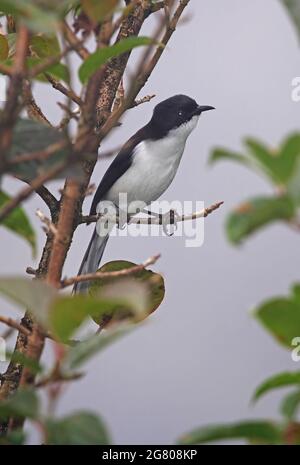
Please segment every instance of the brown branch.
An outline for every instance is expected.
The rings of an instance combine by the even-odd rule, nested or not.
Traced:
[[[135,100],[132,104],[130,108],[134,108],[142,104],[149,102],[154,98],[157,96],[154,94],[151,95],[147,95],[139,99]]]
[[[54,224],[49,218],[45,216],[41,210],[37,209],[36,214],[37,216],[45,226],[43,228],[46,233],[47,234],[51,233],[52,234],[55,236],[57,234],[57,230],[55,225]]]
[[[3,112],[1,113],[0,130],[0,171],[5,170],[6,160],[6,155],[11,143],[12,135],[12,130],[20,110],[19,101],[19,96],[22,90],[22,82],[24,77],[26,65],[26,60],[29,44],[29,31],[24,25],[20,25],[17,36],[16,46],[16,50],[10,76],[10,81],[7,92],[6,99],[6,103]]]
[[[82,106],[83,102],[80,97],[76,95],[76,94],[73,90],[66,87],[60,82],[47,73],[45,73],[45,76],[55,90],[57,90],[80,106]]]
[[[36,388],[40,388],[56,383],[69,382],[77,380],[83,377],[85,373],[73,373],[68,375],[66,374],[58,373],[54,373],[38,381],[35,385]]]
[[[65,288],[73,285],[80,282],[84,282],[94,280],[102,279],[115,278],[127,276],[138,273],[147,267],[151,265],[156,263],[156,261],[160,258],[160,254],[154,256],[147,259],[146,261],[139,265],[133,266],[133,267],[117,271],[105,272],[98,272],[81,275],[76,276],[62,280],[60,287]]]
[[[53,194],[43,185],[41,187],[37,188],[35,192],[39,195],[46,204],[48,207],[50,211],[52,219],[53,219],[58,212],[59,206],[59,202]]]
[[[26,336],[29,336],[31,333],[31,331],[29,330],[24,326],[11,318],[2,316],[0,316],[0,322],[10,327],[19,331]]]
[[[28,117],[33,120],[40,122],[49,126],[52,126],[50,122],[37,104],[33,96],[31,88],[31,85],[29,81],[25,81],[23,85],[23,96],[24,102],[27,112]]]
[[[47,182],[53,179],[59,174],[67,167],[68,163],[65,161],[57,165],[47,172],[42,174],[33,180],[30,185],[23,189],[14,197],[10,200],[1,208],[0,213],[0,223],[17,207],[25,200]]]
[[[132,106],[135,99],[140,91],[144,86],[152,73],[163,53],[167,44],[172,36],[181,17],[190,0],[180,0],[179,4],[176,9],[170,21],[167,25],[166,31],[161,41],[149,63],[145,65],[152,48],[150,45],[146,50],[135,75],[131,78],[132,83],[127,96],[122,103],[109,117],[99,132],[99,141],[102,141],[116,124],[125,111]],[[165,20],[163,19],[160,23],[154,36],[154,41],[158,38],[165,25]]]
[[[176,222],[181,222],[193,220],[206,217],[221,207],[224,203],[224,201],[219,201],[204,209],[200,211],[185,215],[180,215],[176,217]],[[162,220],[162,214],[157,216],[150,217],[129,217],[130,224],[160,225],[164,224],[168,224]],[[83,214],[80,219],[79,224],[86,223],[88,224],[96,222],[101,218],[101,214],[95,215],[89,215],[85,216]],[[118,216],[112,217],[112,221],[115,220],[118,224]],[[169,225],[173,224],[170,215],[170,220]]]
[[[59,287],[63,265],[66,257],[67,252],[71,242],[74,230],[74,216],[81,193],[79,182],[74,179],[66,181],[62,199],[59,217],[57,224],[57,231],[54,238],[48,269],[47,282],[56,287]]]
[[[76,52],[81,59],[84,60],[88,58],[89,57],[89,53],[82,43],[77,37],[75,33],[73,32],[71,28],[67,23],[65,20],[63,23],[63,31],[65,38],[68,42]]]

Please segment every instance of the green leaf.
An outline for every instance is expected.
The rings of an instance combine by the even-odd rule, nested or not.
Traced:
[[[289,422],[294,421],[300,406],[300,390],[297,390],[285,396],[281,404],[280,409],[281,413]]]
[[[185,435],[179,439],[178,444],[187,445],[192,445],[204,443],[221,440],[238,439],[243,439],[268,444],[278,444],[282,442],[281,431],[278,425],[267,421],[246,421],[241,423],[229,424],[223,424],[204,427],[195,430]]]
[[[0,293],[7,297],[23,309],[28,309],[32,312],[39,323],[47,330],[49,325],[48,320],[48,311],[50,304],[57,295],[57,290],[51,287],[44,282],[39,280],[32,280],[21,277],[2,277],[0,279]]]
[[[46,58],[52,56],[59,55],[60,51],[60,46],[56,35],[52,35],[40,34],[41,35],[36,35],[31,38],[30,43],[31,50],[40,58]]]
[[[12,231],[27,241],[31,247],[34,257],[36,253],[36,235],[34,230],[29,220],[22,207],[18,206],[3,220],[1,224],[8,229]],[[0,190],[0,208],[4,207],[7,202],[12,199],[5,193]]]
[[[7,418],[11,416],[18,416],[18,417],[34,419],[37,418],[39,411],[39,402],[36,394],[33,390],[27,389],[20,389],[13,395],[4,401],[0,401],[0,418]]]
[[[104,333],[96,334],[70,348],[67,353],[62,365],[63,370],[68,371],[79,368],[83,364],[92,357],[106,348],[119,339],[128,334],[132,331],[133,327],[131,326],[126,326],[126,327],[113,330],[109,330]]]
[[[246,201],[230,214],[226,223],[226,229],[228,240],[234,244],[239,244],[240,242],[259,229],[271,223],[279,220],[284,221],[289,221],[295,216],[295,207],[291,199],[286,196],[276,197],[259,197]]]
[[[57,28],[59,16],[63,11],[59,8],[59,3],[64,5],[64,1],[60,2],[55,1],[42,3],[34,0],[0,0],[0,11],[6,14],[12,14],[27,26],[32,32],[44,32],[48,33],[52,32]]]
[[[92,21],[96,23],[114,11],[120,0],[101,0],[103,1],[95,0],[81,0],[81,4],[84,11],[89,17]]]
[[[245,139],[245,145],[247,149],[246,155],[224,149],[215,149],[212,153],[210,159],[211,163],[221,160],[231,160],[248,167],[264,175],[277,186],[287,186],[295,174],[295,171],[300,159],[300,133],[293,133],[283,142],[278,150],[271,149],[261,142],[251,138]]]
[[[254,314],[261,324],[282,344],[286,346],[290,349],[292,348],[292,340],[300,334],[300,300],[293,296],[290,298],[276,298],[266,301],[255,310]]]
[[[103,421],[97,416],[88,412],[83,411],[81,412],[75,413],[59,420],[54,420],[50,419],[46,421],[45,425],[47,433],[47,443],[50,445],[106,445],[111,443]]]
[[[8,42],[6,36],[0,34],[0,60],[6,60],[8,56],[9,48]]]
[[[120,41],[113,45],[98,50],[89,56],[82,64],[79,69],[79,77],[82,83],[86,83],[89,78],[104,64],[110,59],[117,56],[129,51],[137,47],[147,45],[153,43],[153,39],[146,37],[130,37]]]
[[[16,429],[18,430],[11,431],[7,433],[5,437],[0,437],[0,445],[22,445],[25,443],[26,437],[25,432],[20,429]]]
[[[231,161],[236,162],[248,167],[252,167],[249,159],[245,156],[239,153],[231,151],[221,148],[217,148],[212,151],[212,152],[209,159],[209,163],[212,164],[216,163],[216,162],[224,160],[225,161]]]
[[[300,37],[300,5],[298,0],[281,0],[283,4],[286,8],[294,25],[295,26],[299,37]]]
[[[102,321],[104,315],[112,315],[121,309],[128,317],[132,315],[136,317],[138,321],[145,315],[145,290],[142,285],[134,286],[130,281],[126,281],[123,286],[120,282],[117,286],[112,284],[104,286],[100,293],[96,293],[92,296],[83,295],[67,296],[59,298],[52,302],[49,312],[49,323],[51,331],[62,341],[68,340],[73,333],[78,329],[85,320],[89,317]]]
[[[300,385],[300,372],[286,372],[277,374],[269,378],[259,385],[254,394],[253,399],[255,401],[270,391],[276,389],[289,386]]]
[[[20,155],[42,151],[46,149],[49,145],[63,143],[64,141],[64,135],[55,129],[39,122],[28,119],[19,118],[16,125],[13,130],[12,143],[9,155],[10,158],[16,158]],[[34,160],[26,162],[16,163],[10,173],[23,180],[28,182],[32,180],[37,176],[49,170],[58,164],[62,163],[69,152],[67,148],[65,149],[59,149],[44,160]],[[60,175],[65,177],[65,172]]]
[[[281,184],[283,180],[281,174],[281,170],[278,162],[279,160],[279,153],[271,152],[269,148],[262,143],[253,139],[249,138],[245,140],[245,144],[249,151],[249,155],[254,159],[262,171],[276,184]]]
[[[150,270],[143,269],[133,274],[130,278],[131,283],[141,284],[147,286],[147,300],[145,317],[154,312],[159,307],[163,300],[165,292],[164,280],[161,275]],[[128,281],[128,277],[126,276],[115,278],[108,278],[96,280],[92,282],[89,291],[92,296],[100,292],[106,286],[111,283],[117,285],[126,281]],[[112,261],[103,265],[99,270],[101,272],[113,272],[126,270],[138,265],[132,262],[121,260],[116,261]],[[102,322],[97,319],[96,322],[101,325]],[[106,313],[105,318],[109,317],[108,313]]]

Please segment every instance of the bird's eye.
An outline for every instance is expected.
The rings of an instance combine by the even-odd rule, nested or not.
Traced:
[[[178,114],[180,116],[184,115],[183,114],[183,111],[181,109]]]

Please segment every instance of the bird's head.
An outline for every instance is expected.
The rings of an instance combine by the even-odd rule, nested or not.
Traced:
[[[201,106],[193,99],[184,95],[176,95],[159,103],[154,109],[152,118],[149,124],[158,132],[159,137],[163,137],[172,131],[175,133],[179,131],[184,135],[188,136],[196,126],[199,118],[202,113],[214,109],[212,106]]]

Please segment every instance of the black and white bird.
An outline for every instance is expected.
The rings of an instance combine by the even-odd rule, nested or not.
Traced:
[[[166,190],[174,178],[180,163],[188,137],[195,128],[202,113],[215,108],[211,106],[199,106],[194,99],[184,95],[176,95],[159,103],[154,109],[151,120],[126,142],[105,173],[94,196],[89,215],[95,215],[102,212],[102,206],[108,202],[120,210],[120,194],[127,194],[127,205],[135,205],[139,202],[148,205],[159,198]],[[85,254],[78,274],[90,273],[97,271],[109,236],[109,229],[104,233],[99,234],[99,228],[95,227],[92,237]],[[85,292],[88,288],[88,282],[80,282],[75,288],[75,292]],[[128,214],[135,214],[132,210]]]

